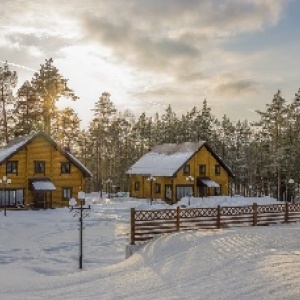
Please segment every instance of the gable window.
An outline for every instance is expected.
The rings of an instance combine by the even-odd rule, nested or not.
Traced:
[[[156,193],[160,194],[161,192],[161,184],[157,183],[155,183],[155,193]]]
[[[36,161],[34,162],[35,174],[45,174],[45,162],[43,161]]]
[[[220,175],[221,171],[220,165],[215,165],[215,175]]]
[[[185,175],[189,175],[190,173],[190,165],[189,164],[185,164],[183,168],[183,174]]]
[[[18,174],[18,162],[16,161],[10,161],[6,163],[6,174]]]
[[[140,189],[140,182],[135,182],[135,187],[134,185],[135,191],[139,191]]]
[[[62,163],[61,164],[61,174],[70,174],[71,172],[71,164],[68,162],[64,162]]]
[[[70,200],[72,197],[72,188],[70,187],[66,187],[62,188],[62,199],[65,200]]]
[[[199,174],[201,175],[205,175],[206,173],[206,165],[200,165],[199,168]]]

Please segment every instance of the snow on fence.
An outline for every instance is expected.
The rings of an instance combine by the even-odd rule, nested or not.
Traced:
[[[176,232],[184,230],[207,229],[217,229],[235,226],[253,226],[266,225],[280,223],[286,223],[300,221],[300,203],[294,204],[286,202],[283,204],[259,205],[255,202],[253,205],[243,206],[223,207],[219,206],[214,208],[184,208],[178,207],[175,209],[141,210],[131,209],[131,245],[135,245],[135,243],[145,241],[151,239],[156,235]]]

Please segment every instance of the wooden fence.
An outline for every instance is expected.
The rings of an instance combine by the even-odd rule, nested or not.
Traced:
[[[262,205],[252,204],[254,205],[244,206],[223,207],[219,206],[214,208],[184,208],[178,207],[174,209],[146,210],[137,210],[134,208],[131,209],[131,246],[137,242],[141,242],[151,239],[158,234],[172,233],[184,230],[207,229],[217,229],[235,226],[253,226],[266,225],[280,223],[286,223],[300,221],[300,203],[294,204],[286,202],[283,204]]]

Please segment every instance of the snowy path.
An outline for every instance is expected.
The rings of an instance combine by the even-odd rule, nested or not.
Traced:
[[[290,299],[299,299],[300,295],[299,277],[300,273],[300,225],[287,225],[283,226],[232,229],[216,231],[204,231],[181,233],[159,238],[151,242],[138,252],[128,259],[117,264],[65,276],[41,276],[38,286],[31,283],[29,287],[27,285],[30,280],[25,280],[25,284],[18,285],[12,290],[2,290],[2,299],[19,299],[21,293],[23,299],[80,299],[202,299]]]

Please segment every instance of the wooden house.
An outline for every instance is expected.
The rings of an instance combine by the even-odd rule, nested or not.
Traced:
[[[0,207],[19,206],[42,208],[60,207],[69,205],[69,199],[73,197],[76,199],[79,191],[84,191],[86,179],[91,177],[91,173],[67,148],[63,149],[51,138],[42,132],[36,133],[16,138],[12,141],[0,151]]]
[[[205,141],[195,143],[189,142],[178,144],[164,144],[156,146],[149,152],[143,156],[134,164],[130,168],[127,172],[130,179],[130,196],[135,197],[155,199],[161,199],[171,203],[175,203],[183,197],[193,195],[197,197],[212,195],[228,195],[230,192],[230,179],[233,175],[232,171],[212,149]]]

